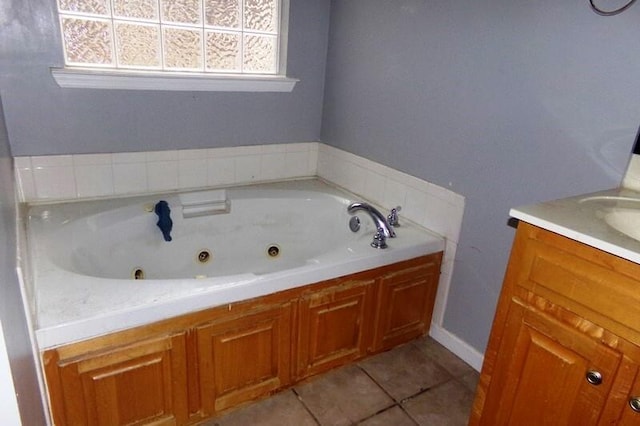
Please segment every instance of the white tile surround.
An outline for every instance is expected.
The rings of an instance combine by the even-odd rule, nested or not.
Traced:
[[[222,148],[149,152],[78,155],[15,157],[15,167],[20,201],[35,202],[98,198],[251,183],[305,177],[318,176],[387,209],[400,205],[402,209],[400,215],[445,237],[446,247],[431,331],[434,338],[479,371],[482,363],[482,355],[442,327],[444,314],[461,227],[465,203],[464,197],[449,190],[336,148],[319,142]]]
[[[15,165],[21,200],[29,202],[80,199],[129,195],[216,186],[232,185],[315,175],[318,147],[316,143],[287,144],[205,149],[103,154],[92,154],[15,157]]]

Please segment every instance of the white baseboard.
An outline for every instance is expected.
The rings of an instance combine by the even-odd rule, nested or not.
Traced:
[[[429,334],[435,340],[479,372],[482,366],[484,358],[484,355],[456,336],[440,326],[432,322]]]

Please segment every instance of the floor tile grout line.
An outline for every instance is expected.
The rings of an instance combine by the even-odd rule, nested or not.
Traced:
[[[374,382],[376,386],[382,390],[390,399],[395,403],[399,402],[376,380],[364,367],[362,367],[359,362],[355,365],[370,379]]]
[[[414,425],[419,426],[420,424],[407,409],[407,403],[416,398],[430,391],[435,390],[449,383],[455,383],[461,386],[468,392],[473,394],[474,390],[469,387],[463,378],[470,374],[469,372],[462,374],[455,374],[438,361],[438,357],[426,350],[415,340],[406,343],[416,349],[443,371],[447,373],[448,378],[440,382],[434,384],[427,388],[421,388],[416,392],[402,399],[395,399],[391,394],[366,368],[363,363],[367,359],[362,359],[352,364],[355,367],[373,382],[377,388],[391,400],[391,403],[387,406],[366,417],[353,421],[348,420],[350,425],[360,425],[365,422],[392,409],[397,406]],[[313,412],[294,386],[290,390],[311,418],[314,424],[318,426],[324,426],[320,420]],[[325,375],[328,371],[315,377],[319,378]],[[401,347],[403,344],[391,350]]]
[[[392,402],[393,403],[385,407],[370,415],[351,423],[352,425],[357,425],[386,411],[391,409],[395,406],[399,406],[399,405],[395,398],[386,391],[365,369],[357,363],[354,365],[365,374],[383,393],[389,397]],[[292,388],[293,393],[297,396],[299,400],[317,423],[321,426],[323,426],[316,417],[306,405],[303,398],[296,392],[295,388]],[[409,416],[414,423],[415,423],[415,420]],[[400,408],[404,411],[401,406]]]
[[[380,413],[392,408],[395,405],[399,407],[416,425],[420,425],[405,408],[405,403],[429,391],[437,388],[445,384],[453,381],[463,385],[467,390],[466,386],[458,380],[456,376],[453,374],[435,359],[416,345],[414,340],[407,343],[419,351],[441,369],[447,373],[448,379],[433,385],[427,388],[422,388],[417,392],[400,400],[399,401],[395,398],[385,389],[383,385],[378,382],[360,363],[356,363],[356,366],[368,377],[388,396],[395,402],[395,404],[382,410],[377,413],[362,420],[356,424],[371,418]]]
[[[409,342],[408,343],[418,350],[437,365],[444,370],[451,376],[455,378],[462,377],[470,372],[466,372],[459,375],[455,374],[451,371],[441,362],[440,362],[438,357],[421,347],[418,341],[422,340],[427,339],[433,340],[436,344],[443,347],[445,351],[449,352],[455,358],[459,359],[455,354],[451,353],[448,349],[441,345],[427,334],[421,337],[416,339]],[[460,360],[465,364],[472,368],[472,371],[476,371],[470,366],[465,362]]]
[[[433,385],[427,388],[422,388],[417,392],[400,400],[396,400],[382,385],[359,364],[356,364],[359,369],[366,375],[387,395],[394,401],[394,404],[378,412],[359,421],[358,424],[375,416],[396,406],[398,406],[416,425],[420,425],[405,408],[405,403],[427,392],[435,389],[445,384],[453,381],[460,383],[456,378],[456,377],[447,371],[449,378],[446,380]]]
[[[463,375],[458,377],[454,376],[453,380],[457,382],[458,384],[462,385],[465,389],[474,394],[476,394],[475,393],[477,386],[477,382],[473,389],[470,388],[467,383],[462,380]]]
[[[380,410],[373,414],[360,420],[355,423],[357,425],[361,424],[366,421],[385,412],[390,410],[395,407],[397,407],[401,409],[410,419],[412,421],[417,425],[420,426],[415,421],[410,415],[410,414],[405,411],[399,404],[394,402],[393,404],[385,408]]]
[[[414,418],[410,412],[406,410],[406,403],[421,395],[434,390],[448,383],[453,382],[457,382],[454,376],[452,378],[427,388],[422,389],[418,392],[408,397],[401,400],[398,405],[402,410],[416,425],[420,426],[420,423]]]
[[[415,425],[420,426],[420,425],[417,420],[414,419],[410,412],[409,413],[403,405],[404,404],[398,404],[399,407],[406,415]]]
[[[394,404],[378,412],[373,415],[361,420],[359,423],[375,416],[381,413],[394,407],[394,406],[398,406],[408,417],[411,421],[418,425],[416,421],[405,409],[402,405],[402,401],[405,399],[398,401],[371,375],[367,370],[358,363],[355,365],[368,377],[394,402]]]
[[[319,420],[310,409],[306,404],[304,400],[298,393],[295,388],[296,387],[292,387],[291,390],[296,397],[298,401],[302,404],[303,408],[307,411],[314,421],[318,426],[322,426]]]
[[[448,383],[452,382],[456,382],[461,385],[467,390],[466,386],[463,385],[454,378],[452,377],[447,380],[437,383],[432,386],[427,388],[423,388],[418,392],[403,399],[398,404],[403,405],[407,402],[416,398],[417,397],[430,391],[432,391]]]
[[[447,373],[448,379],[441,382],[436,383],[428,388],[422,388],[417,392],[399,400],[395,398],[370,374],[369,374],[367,370],[358,363],[355,365],[366,375],[388,396],[396,403],[401,404],[404,402],[422,394],[431,389],[433,389],[453,380],[457,381],[455,376],[438,364],[436,363],[441,369]]]

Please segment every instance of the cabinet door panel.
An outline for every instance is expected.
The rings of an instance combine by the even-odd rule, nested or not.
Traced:
[[[290,380],[291,357],[290,352],[291,308],[289,304],[238,318],[199,327],[197,331],[202,403],[206,414],[210,414],[266,394],[288,384]]]
[[[140,424],[169,425],[186,423],[187,417],[186,370],[185,345],[184,335],[175,336],[149,341],[145,341],[99,354],[91,354],[80,359],[62,360],[51,366],[59,371],[53,374],[48,374],[50,391],[54,402],[54,421],[59,424],[88,425],[131,425]],[[58,378],[60,382],[54,382],[54,378]]]
[[[483,425],[597,425],[616,374],[622,355],[556,320],[525,306],[515,299],[510,306],[505,331],[489,388],[481,421]],[[585,380],[588,371],[597,371],[602,377],[602,383],[595,385]]]
[[[625,426],[640,425],[640,412],[633,409],[630,404],[631,399],[640,400],[640,371],[637,367],[635,370],[635,379],[631,388],[627,395],[625,395],[625,402],[621,417],[619,423],[618,421],[618,426]],[[637,407],[637,403],[633,405]]]
[[[427,264],[383,276],[380,283],[380,290],[374,347],[374,351],[388,349],[419,336],[425,333],[429,328],[436,294],[439,275],[439,258]]]
[[[166,383],[171,376],[169,363],[157,354],[139,358],[131,362],[87,372],[81,375],[86,396],[92,396],[86,399],[88,411],[96,413],[99,424],[109,425],[122,424],[133,424],[142,419],[159,419],[166,416],[169,421],[172,416],[168,415],[166,408],[171,407],[170,383]],[[141,394],[146,397],[140,399]]]
[[[373,316],[373,289],[374,279],[355,283],[350,283],[313,294],[304,298],[300,302],[300,320],[298,344],[298,375],[302,377],[321,372],[355,359],[365,355],[369,341],[369,335],[371,320]]]

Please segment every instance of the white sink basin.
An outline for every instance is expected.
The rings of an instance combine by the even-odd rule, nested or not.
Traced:
[[[514,208],[510,210],[510,215],[516,219],[555,233],[615,255],[640,265],[640,192],[621,187],[591,193]]]
[[[625,209],[615,208],[605,214],[604,219],[608,225],[622,233],[636,240],[640,241],[640,209]]]
[[[582,199],[579,203],[597,203],[599,206],[599,215],[609,226],[631,238],[640,241],[640,198],[621,196],[594,196]]]
[[[611,195],[597,195],[595,196],[590,196],[580,199],[578,203],[597,203],[606,206],[631,207],[640,209],[640,198],[631,196]]]

